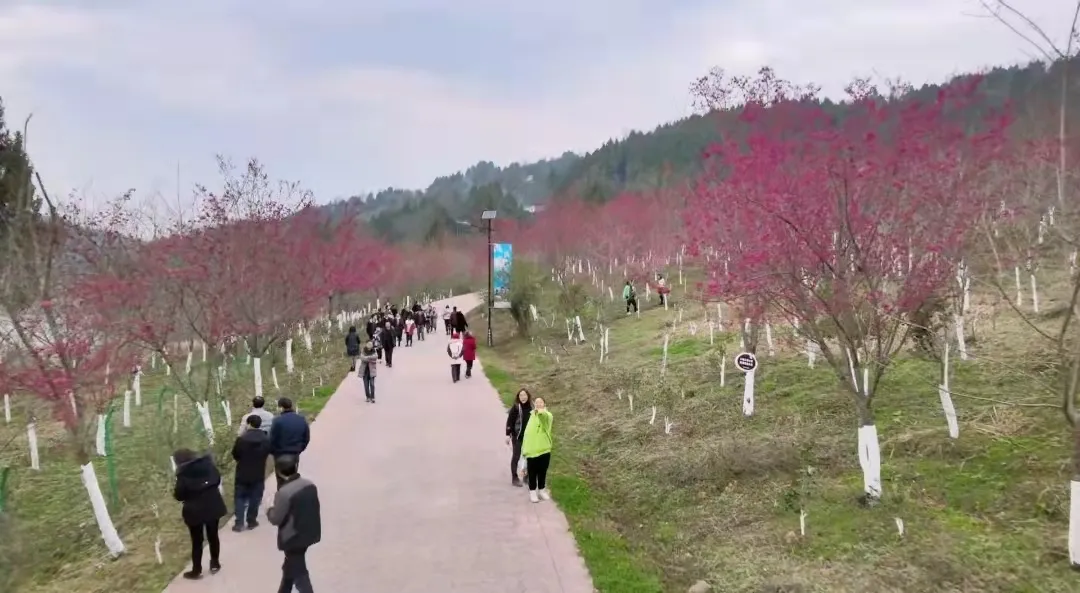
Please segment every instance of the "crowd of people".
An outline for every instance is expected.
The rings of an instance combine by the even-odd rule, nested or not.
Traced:
[[[272,504],[265,512],[266,519],[278,529],[277,544],[284,557],[279,593],[313,592],[306,561],[307,550],[321,540],[320,504],[316,485],[299,474],[300,458],[310,442],[310,428],[288,397],[278,399],[278,416],[266,409],[263,397],[254,397],[251,410],[243,416],[231,454],[236,463],[234,482],[233,532],[256,529],[266,480],[266,464],[272,458],[277,488]],[[369,317],[362,335],[352,326],[345,337],[346,354],[363,383],[367,403],[375,403],[375,380],[380,362],[392,369],[395,348],[408,347],[437,331],[440,317],[449,340],[446,351],[450,359],[452,383],[460,382],[462,363],[465,367],[465,379],[471,378],[478,346],[463,312],[448,304],[440,314],[432,304],[417,305],[401,310],[389,305]],[[186,579],[200,579],[203,575],[203,547],[209,547],[209,573],[214,574],[221,570],[218,524],[228,513],[223,495],[221,475],[211,455],[181,448],[172,455],[176,465],[175,498],[182,503],[182,517],[190,532],[192,568],[181,576]],[[543,399],[522,388],[507,413],[505,431],[507,445],[511,448],[511,484],[519,488],[527,484],[531,503],[552,498],[546,480],[551,457],[553,418]]]

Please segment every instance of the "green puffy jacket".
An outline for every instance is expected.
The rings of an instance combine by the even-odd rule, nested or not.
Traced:
[[[533,409],[530,419],[526,425],[522,446],[522,455],[527,458],[534,458],[552,451],[552,431],[553,417],[550,411],[545,409],[540,411]]]

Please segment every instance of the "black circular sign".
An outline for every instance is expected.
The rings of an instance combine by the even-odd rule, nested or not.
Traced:
[[[745,372],[753,372],[756,368],[758,363],[754,354],[747,352],[739,353],[735,358],[735,365],[741,370]]]

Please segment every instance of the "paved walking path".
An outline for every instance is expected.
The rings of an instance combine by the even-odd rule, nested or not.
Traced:
[[[316,593],[593,593],[593,586],[562,513],[552,502],[529,503],[526,489],[510,486],[509,451],[503,436],[505,411],[478,364],[471,379],[451,383],[445,336],[440,329],[412,347],[395,351],[395,368],[378,367],[375,404],[365,403],[361,381],[354,375],[347,377],[312,427],[312,443],[301,459],[301,474],[318,484],[322,504],[323,538],[307,555]],[[262,525],[252,532],[232,533],[230,524],[221,530],[223,571],[196,581],[174,580],[165,593],[241,593],[277,591],[282,555],[276,550],[275,529],[261,517]],[[449,303],[467,311],[479,302],[475,294],[450,298]],[[261,516],[277,487],[270,477]]]

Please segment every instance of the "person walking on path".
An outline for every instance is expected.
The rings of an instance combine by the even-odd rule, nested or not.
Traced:
[[[220,490],[221,476],[209,454],[198,455],[189,449],[178,449],[172,456],[177,466],[174,498],[182,504],[182,517],[189,530],[191,549],[192,568],[181,576],[186,579],[193,580],[201,578],[203,567],[202,563],[204,542],[209,544],[210,558],[209,569],[211,574],[215,574],[221,569],[220,558],[220,541],[218,535],[218,521],[228,513]]]
[[[360,338],[355,327],[351,325],[345,337],[346,354],[351,362],[350,372],[355,371],[357,364],[357,359],[360,354]]]
[[[252,400],[252,410],[243,416],[240,421],[240,427],[238,432],[238,436],[243,434],[246,430],[248,417],[256,416],[261,418],[260,429],[268,435],[269,435],[271,425],[274,419],[274,415],[265,408],[265,398],[256,396]]]
[[[363,382],[366,400],[369,403],[375,403],[375,381],[377,370],[377,359],[372,342],[368,342],[364,346],[361,352],[358,373]]]
[[[393,355],[398,339],[395,329],[392,322],[388,320],[385,324],[383,346],[385,354],[385,363],[388,368],[392,368],[393,364]]]
[[[446,335],[449,336],[452,334],[451,328],[452,330],[451,322],[452,324],[450,306],[446,305],[442,314],[442,318],[444,323]]]
[[[510,466],[513,486],[519,487],[523,486],[518,467],[521,459],[522,441],[533,407],[531,394],[525,389],[520,389],[516,396],[516,400],[507,412],[506,427],[506,444],[511,446],[512,452]]]
[[[309,480],[301,477],[298,471],[298,459],[294,456],[283,456],[275,460],[275,472],[282,484],[275,495],[273,502],[266,515],[269,522],[278,527],[277,540],[278,549],[285,553],[278,593],[291,593],[294,587],[301,593],[314,593],[306,561],[307,549],[321,541],[321,511],[317,486]]]
[[[626,304],[626,314],[631,315],[631,307],[633,307],[634,314],[638,312],[638,307],[636,293],[630,281],[627,280],[623,290],[623,298]]]
[[[271,453],[276,460],[281,457],[288,456],[295,457],[298,465],[299,457],[307,447],[310,441],[310,428],[305,418],[296,413],[292,400],[283,396],[278,401],[278,405],[281,411],[280,415],[273,420],[270,433],[270,445]],[[282,477],[278,476],[278,489],[282,486]]]
[[[414,334],[416,330],[416,323],[412,315],[409,315],[405,321],[405,345],[410,348],[413,344],[413,340]]]
[[[522,454],[526,459],[529,489],[529,495],[531,502],[536,503],[541,500],[550,500],[550,493],[547,487],[546,479],[550,463],[553,440],[552,435],[553,416],[546,408],[544,398],[534,398],[533,408],[530,414],[530,418],[524,427],[524,436],[522,442]]]
[[[463,349],[462,350],[462,358],[465,363],[465,378],[471,378],[473,365],[476,358],[477,344],[475,337],[470,332],[466,331],[462,340]]]
[[[235,441],[231,453],[232,457],[236,462],[234,489],[234,508],[235,520],[232,530],[240,533],[244,528],[253,529],[258,526],[258,512],[264,492],[266,460],[270,454],[270,445],[269,436],[261,428],[261,417],[253,415],[246,417],[245,430]]]
[[[452,333],[450,342],[447,347],[447,353],[451,360],[451,376],[454,383],[458,382],[461,377],[461,360],[463,352],[463,345],[462,341],[457,333]]]
[[[453,331],[459,334],[463,334],[468,328],[468,324],[466,319],[464,313],[458,310],[457,307],[453,307],[451,315],[451,327]]]

